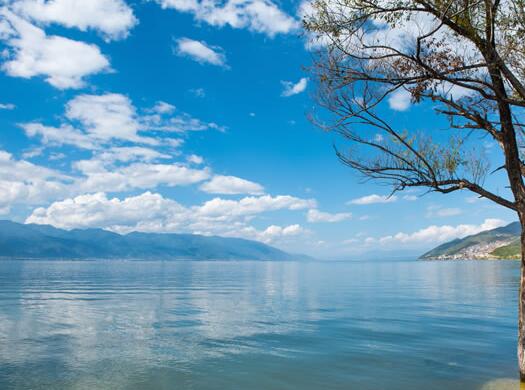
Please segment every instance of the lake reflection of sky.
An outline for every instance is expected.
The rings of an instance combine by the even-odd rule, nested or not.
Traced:
[[[0,263],[0,389],[84,389],[101,388],[124,389],[320,389],[478,389],[491,379],[516,376],[515,354],[517,279],[518,262],[362,262],[332,263],[220,262],[137,262],[115,261],[79,262],[25,262],[5,261]]]

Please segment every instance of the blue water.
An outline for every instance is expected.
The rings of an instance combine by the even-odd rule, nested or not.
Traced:
[[[319,262],[256,262],[0,261],[0,389],[387,389],[479,389],[495,378],[516,378],[516,305],[519,263],[512,261],[443,262],[381,261],[325,263]]]

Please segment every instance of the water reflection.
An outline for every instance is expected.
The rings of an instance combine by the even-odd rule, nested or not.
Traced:
[[[128,389],[167,389],[178,388],[201,389],[230,388],[249,389],[417,389],[489,389],[509,384],[490,380],[515,375],[515,313],[518,264],[513,262],[352,262],[345,263],[209,262],[135,262],[119,261],[77,262],[5,262],[0,263],[0,388],[90,389],[97,388]]]

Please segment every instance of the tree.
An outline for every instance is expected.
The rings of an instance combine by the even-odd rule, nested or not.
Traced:
[[[314,0],[306,9],[304,23],[312,47],[317,47],[312,73],[318,81],[318,102],[330,113],[328,121],[315,120],[323,128],[338,132],[355,147],[349,151],[336,150],[341,161],[367,177],[391,184],[394,192],[414,187],[424,187],[444,194],[466,189],[516,212],[522,227],[521,241],[522,247],[521,276],[519,296],[518,355],[521,380],[525,380],[525,189],[524,181],[525,165],[522,154],[524,149],[525,61],[525,0]],[[427,132],[411,132],[396,128],[385,119],[382,101],[408,98],[413,103],[431,102],[438,114],[448,119],[450,136],[446,141]],[[504,172],[510,189],[508,198],[496,193],[483,183],[490,170],[489,163],[472,138],[478,134],[493,139],[500,147],[502,164],[494,170]]]

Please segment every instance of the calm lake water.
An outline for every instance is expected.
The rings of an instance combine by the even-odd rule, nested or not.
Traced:
[[[516,377],[516,308],[519,263],[514,261],[440,262],[396,261],[339,262],[335,263],[259,262],[0,261],[0,389],[375,389],[482,389],[491,379]]]

